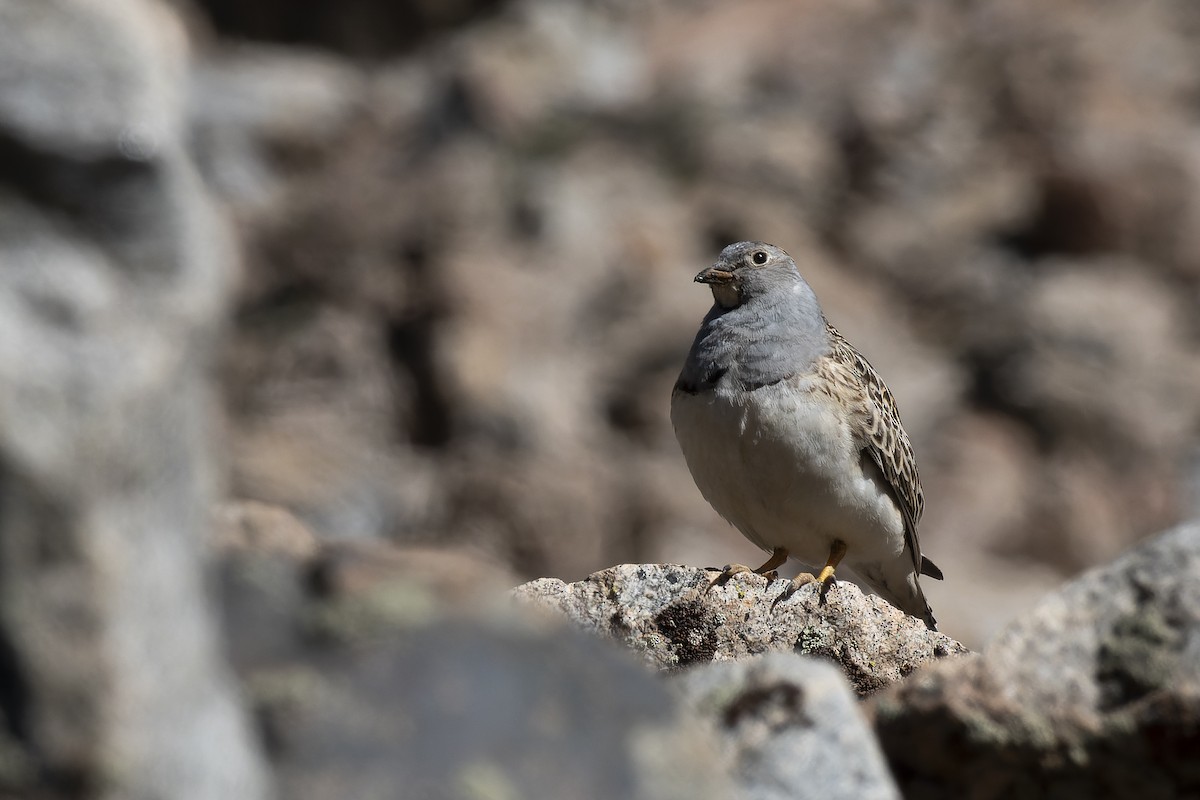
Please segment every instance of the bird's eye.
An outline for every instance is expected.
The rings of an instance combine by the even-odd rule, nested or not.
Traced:
[[[762,265],[766,263],[768,259],[767,254],[763,251],[759,250],[754,252],[751,257],[752,261],[755,265]]]

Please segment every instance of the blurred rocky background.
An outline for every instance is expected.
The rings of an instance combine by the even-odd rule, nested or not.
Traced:
[[[642,2],[181,2],[192,31],[189,148],[238,233],[243,267],[221,365],[232,495],[286,506],[328,539],[373,538],[469,547],[522,575],[576,579],[613,563],[659,561],[714,566],[759,555],[710,510],[693,486],[670,431],[666,398],[709,295],[689,280],[724,244],[749,237],[779,243],[795,256],[836,324],[867,354],[895,390],[918,456],[928,497],[922,544],[948,576],[928,589],[943,629],[975,646],[1053,586],[1197,509],[1200,414],[1200,47],[1200,10],[1184,0],[1092,8],[1064,2]]]
[[[21,798],[506,797],[731,797],[730,776],[755,798],[798,778],[788,753],[811,746],[814,709],[838,709],[858,773],[829,772],[824,796],[1040,796],[1008,773],[1056,765],[1045,796],[1098,796],[1087,766],[1131,745],[1118,785],[1166,752],[1153,797],[1200,783],[1170,756],[1194,751],[1200,693],[1177,665],[1197,662],[1195,527],[1039,603],[1067,580],[1200,510],[1200,10],[1183,0],[1140,3],[713,0],[0,0],[0,796]],[[666,417],[670,387],[710,295],[690,280],[729,241],[771,240],[794,254],[832,319],[889,380],[914,442],[927,492],[922,544],[947,575],[926,589],[945,633],[975,650],[1008,623],[991,652],[919,668],[873,705],[874,738],[845,684],[791,652],[689,675],[693,701],[595,639],[505,617],[491,598],[527,578],[579,579],[621,562],[718,565],[759,555],[705,505],[687,473]],[[872,619],[869,602],[848,589],[821,621],[827,652],[783,637],[770,648],[824,653],[846,668],[839,619]],[[692,620],[715,620],[703,598],[645,628],[645,641],[709,652]],[[905,748],[931,731],[963,750]],[[663,581],[670,603],[695,585]],[[590,598],[598,577],[562,589]],[[1066,689],[1048,677],[1071,657]],[[893,630],[864,622],[861,641]]]

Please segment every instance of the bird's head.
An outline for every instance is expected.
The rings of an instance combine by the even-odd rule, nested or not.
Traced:
[[[794,260],[781,248],[762,242],[741,242],[725,247],[712,265],[696,275],[694,281],[710,285],[715,303],[726,309],[737,307],[757,297],[795,285],[802,281]]]

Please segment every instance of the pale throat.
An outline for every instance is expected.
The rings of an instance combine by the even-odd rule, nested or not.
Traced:
[[[736,287],[731,284],[713,284],[711,287],[714,300],[717,304],[726,309],[730,309],[738,307],[741,303],[741,297]]]

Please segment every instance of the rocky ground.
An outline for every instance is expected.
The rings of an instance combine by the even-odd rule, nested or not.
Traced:
[[[934,797],[1187,797],[1200,793],[1200,611],[1200,524],[1192,523],[1162,535],[1104,567],[1089,572],[1039,604],[1032,613],[1009,626],[975,659],[936,665],[873,696],[868,704],[879,739],[907,796]]]
[[[511,797],[938,798],[1188,798],[1200,790],[1196,756],[1200,746],[1200,524],[1173,529],[1049,596],[977,654],[843,581],[821,602],[812,586],[775,605],[785,582],[744,575],[709,591],[710,572],[671,565],[623,565],[572,584],[544,578],[508,591],[489,565],[471,559],[392,546],[321,543],[279,509],[253,505],[232,507],[222,515],[220,572],[225,619],[235,657],[286,797],[387,796],[402,784],[412,797]]]
[[[1200,515],[1200,159],[1197,154],[1200,11],[1183,0],[1086,7],[1066,2],[899,3],[493,0],[455,3],[0,0],[0,795],[17,798],[518,797],[1185,797],[1197,795],[1200,532],[1179,521]],[[725,242],[770,239],[795,255],[835,323],[868,355],[896,393],[925,479],[924,547],[947,574],[927,589],[945,635],[934,634],[844,580],[820,603],[809,589],[774,605],[781,584],[746,576],[707,592],[702,567],[758,555],[706,507],[688,477],[667,422],[668,391],[708,297],[690,279]]]
[[[492,797],[458,785],[477,780],[504,797],[945,798],[1187,798],[1200,790],[1200,524],[1176,528],[1054,593],[976,654],[844,581],[831,588],[823,603],[810,585],[777,606],[773,601],[786,582],[742,575],[709,592],[710,572],[669,565],[623,565],[572,584],[544,578],[507,592],[487,564],[406,548],[324,544],[276,509],[250,505],[225,512],[221,569],[226,625],[234,635],[235,662],[264,730],[285,797],[387,796],[401,781],[412,797]]]

